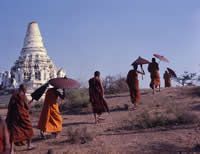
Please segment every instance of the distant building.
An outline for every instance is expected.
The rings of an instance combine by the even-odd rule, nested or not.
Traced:
[[[44,47],[38,24],[35,22],[30,22],[28,26],[25,38],[24,39],[24,44],[19,57],[11,68],[10,72],[2,72],[1,75],[1,88],[5,89],[9,89],[18,88],[18,86],[22,83],[26,83],[28,86],[30,90],[36,89],[37,88],[48,81],[49,79],[57,77],[64,77],[66,72],[62,69],[58,69],[58,73],[55,65],[49,57],[45,48]]]

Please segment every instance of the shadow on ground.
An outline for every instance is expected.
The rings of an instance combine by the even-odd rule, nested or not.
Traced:
[[[87,124],[93,124],[95,123],[87,122],[75,122],[73,123],[66,123],[62,125],[64,127],[73,126]]]
[[[61,114],[66,115],[89,115],[94,113],[91,111],[86,112],[82,111],[82,108],[77,108],[73,111],[65,111],[61,112]],[[115,107],[110,109],[110,112],[127,111],[128,110],[128,106],[130,106],[126,104],[125,103],[123,107],[117,106]]]
[[[200,111],[200,105],[197,105],[191,108],[193,109],[191,110]],[[199,103],[200,103],[200,102],[199,101]]]
[[[164,153],[177,154],[190,153],[192,154],[196,152],[198,152],[200,151],[193,148],[189,149],[191,148],[179,147],[178,147],[172,144],[156,142],[154,143],[153,143],[150,145],[145,147],[146,149],[150,149],[150,150],[154,151],[154,152],[159,154],[160,153]]]
[[[193,96],[197,96],[200,97],[200,87],[199,86],[194,88],[193,88],[191,92],[192,97]]]
[[[122,97],[128,97],[129,95],[130,94],[127,94],[123,95],[118,95],[106,96],[104,97],[107,99],[117,98]]]

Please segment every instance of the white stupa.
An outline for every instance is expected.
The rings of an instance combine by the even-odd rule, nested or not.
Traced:
[[[25,38],[24,39],[24,44],[19,57],[16,61],[10,72],[10,78],[9,75],[9,71],[6,75],[5,71],[1,76],[2,76],[2,85],[1,83],[2,88],[8,88],[8,81],[10,81],[10,87],[18,87],[20,84],[25,82],[28,85],[29,89],[35,89],[37,88],[48,81],[49,79],[57,77],[57,71],[56,67],[52,61],[47,54],[47,52],[45,48],[44,47],[43,41],[41,36],[38,24],[35,22],[31,22],[28,26]],[[65,75],[65,73],[63,69],[61,73],[59,69],[59,77],[61,76],[60,74]]]

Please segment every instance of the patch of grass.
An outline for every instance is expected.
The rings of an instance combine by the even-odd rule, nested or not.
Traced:
[[[94,132],[89,132],[87,131],[87,127],[79,128],[78,128],[74,130],[73,131],[72,127],[70,127],[67,132],[68,138],[68,142],[70,142],[72,144],[84,144],[93,140],[96,135]]]
[[[149,112],[146,110],[145,110],[138,115],[134,118],[133,118],[134,116],[129,115],[129,120],[125,120],[127,121],[123,123],[121,129],[132,130],[137,128],[139,129],[143,129],[160,127],[164,127],[176,125],[187,124],[193,124],[198,122],[199,120],[199,119],[196,114],[190,112],[185,109],[187,108],[179,107],[177,106],[170,110],[167,110],[165,113],[164,111],[160,112],[155,111],[151,112]]]
[[[70,90],[66,92],[66,100],[67,98],[70,102],[71,103],[76,104],[80,104],[84,107],[87,107],[89,102],[89,98],[88,89],[86,88],[81,88],[83,89]]]
[[[90,106],[88,90],[87,88],[81,88],[83,89],[70,90],[66,91],[66,98],[64,103],[60,104],[60,111],[63,112],[79,112],[83,110],[89,111],[86,109],[90,107]]]
[[[141,114],[139,118],[139,115],[136,121],[135,127],[140,128],[144,128],[142,129],[149,128],[153,128],[161,126],[166,126],[172,123],[171,119],[170,119],[166,116],[164,114],[158,113],[154,114],[154,116],[152,116],[147,112],[145,112]]]

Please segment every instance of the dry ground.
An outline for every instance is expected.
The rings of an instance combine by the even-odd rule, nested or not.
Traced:
[[[111,111],[110,116],[107,112],[102,116],[106,119],[99,124],[94,124],[93,116],[91,113],[81,114],[68,114],[64,113],[62,114],[63,120],[63,130],[59,139],[50,138],[45,140],[40,139],[39,132],[37,128],[37,123],[39,119],[40,112],[33,112],[31,119],[33,123],[34,133],[33,144],[37,146],[36,150],[26,151],[26,146],[16,147],[16,153],[45,153],[52,148],[54,153],[75,153],[79,154],[90,153],[97,153],[101,154],[108,153],[155,153],[153,154],[162,153],[171,153],[181,151],[194,151],[196,145],[200,144],[199,132],[197,124],[199,123],[184,125],[178,125],[166,127],[161,127],[145,129],[136,129],[127,130],[124,126],[125,121],[129,119],[136,120],[137,116],[142,112],[148,111],[149,112],[164,112],[165,109],[176,105],[183,106],[186,110],[199,116],[200,114],[200,87],[178,87],[176,88],[171,88],[161,89],[161,92],[152,95],[152,91],[149,89],[145,89],[141,90],[141,102],[137,109],[132,111],[127,109],[127,105],[131,106],[129,95],[129,93],[111,95],[105,96]],[[95,134],[96,136],[93,140],[82,144],[72,144],[68,142],[69,137],[67,133],[70,128],[74,130],[77,128],[83,129],[85,126],[90,134]],[[0,114],[5,118],[7,110],[2,104],[7,102],[6,96],[0,96]]]

